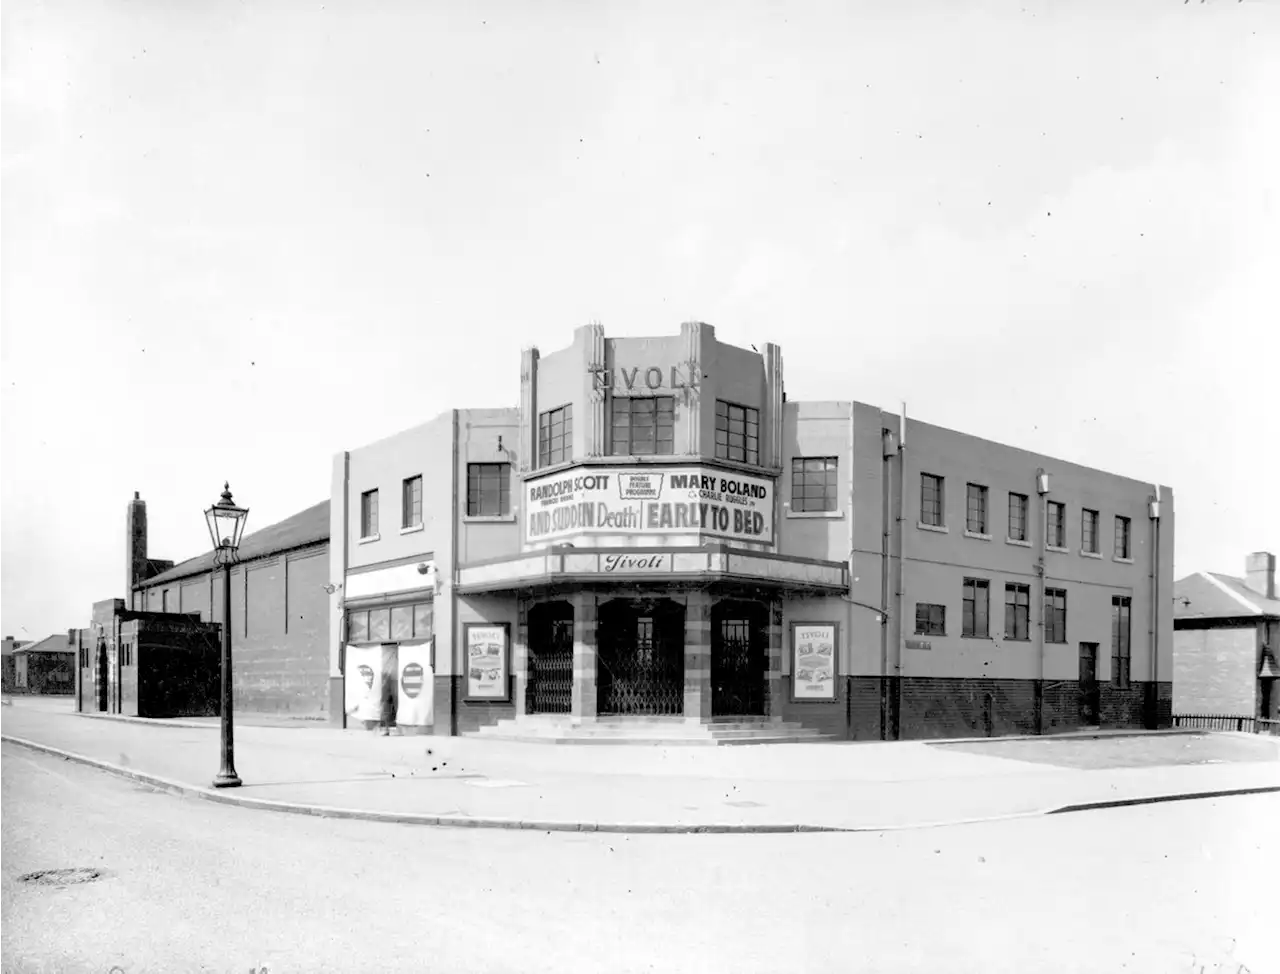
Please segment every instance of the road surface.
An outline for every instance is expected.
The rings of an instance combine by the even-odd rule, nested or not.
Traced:
[[[1280,867],[1274,822],[1280,821],[1280,795],[1183,802],[970,826],[876,834],[609,836],[434,828],[322,819],[252,811],[156,793],[105,773],[5,744],[3,754],[3,970],[27,972],[292,971],[521,972],[915,971],[962,972],[1274,972],[1274,886]],[[58,889],[18,881],[32,871],[77,867],[103,870],[95,882]]]

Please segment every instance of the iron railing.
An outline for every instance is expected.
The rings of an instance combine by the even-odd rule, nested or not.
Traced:
[[[1173,719],[1173,727],[1179,728],[1256,733],[1276,736],[1280,736],[1280,720],[1240,715],[1205,714],[1174,714]]]

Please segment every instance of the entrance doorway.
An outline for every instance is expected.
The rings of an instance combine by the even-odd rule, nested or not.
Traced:
[[[1090,726],[1098,726],[1100,722],[1100,689],[1097,676],[1098,644],[1081,642],[1079,646],[1079,717],[1081,725]]]
[[[97,669],[97,708],[99,712],[107,712],[109,697],[109,668],[107,648],[105,640],[100,640],[98,644],[96,665]]]
[[[616,599],[600,605],[598,617],[598,680],[597,713],[601,715],[679,715],[683,713],[685,611],[683,606],[666,599],[640,600]]]
[[[529,645],[526,696],[526,713],[531,714],[570,714],[572,707],[574,637],[574,614],[572,605],[564,600],[536,604],[530,608],[528,616],[528,637]]]
[[[766,716],[768,711],[767,686],[768,653],[767,648],[768,608],[759,602],[723,600],[712,607],[711,636],[712,716]]]

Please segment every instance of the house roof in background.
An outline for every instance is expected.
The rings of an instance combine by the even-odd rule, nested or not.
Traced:
[[[1242,617],[1280,618],[1280,600],[1270,599],[1251,589],[1243,579],[1216,573],[1199,572],[1174,582],[1175,621],[1183,619],[1234,618]],[[1184,605],[1184,598],[1190,603]]]
[[[52,653],[67,653],[72,654],[76,651],[69,646],[67,633],[63,632],[46,637],[36,642],[26,644],[15,649],[13,655],[23,654],[35,652]]]
[[[245,562],[316,543],[328,541],[330,536],[330,502],[326,500],[277,523],[245,536],[242,540],[239,551],[240,561]],[[148,589],[178,579],[210,571],[214,566],[214,556],[211,550],[199,556],[180,563],[168,570],[139,583],[136,589]]]

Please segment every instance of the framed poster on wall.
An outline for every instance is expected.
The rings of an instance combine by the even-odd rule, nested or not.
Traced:
[[[793,622],[791,626],[791,648],[792,702],[810,701],[831,702],[837,700],[836,681],[838,650],[838,624],[830,622]]]
[[[508,702],[510,694],[510,627],[508,623],[466,623],[463,627],[463,647],[465,654],[467,699],[478,701]]]

